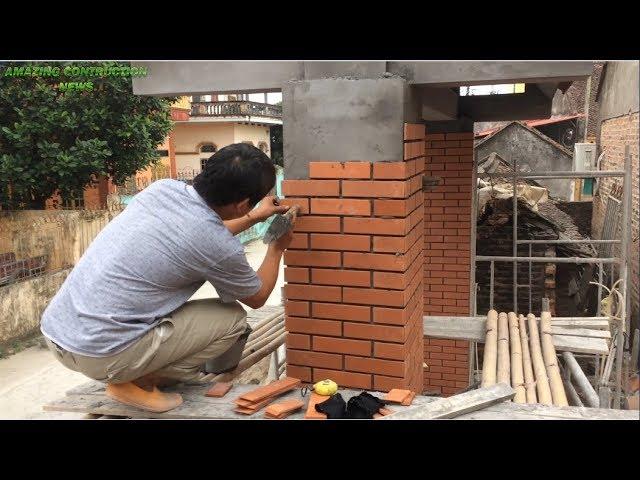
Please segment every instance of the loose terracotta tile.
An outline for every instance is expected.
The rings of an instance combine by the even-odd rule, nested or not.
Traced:
[[[407,399],[413,393],[409,390],[399,389],[395,388],[390,390],[383,398],[384,401],[395,403],[401,403]]]
[[[273,397],[269,397],[259,402],[257,402],[250,406],[238,406],[234,409],[237,413],[241,413],[247,415],[251,415],[255,413],[273,401]]]
[[[416,394],[415,392],[411,392],[410,395],[401,402],[401,405],[405,406],[409,406],[411,405],[414,398],[415,398]]]
[[[265,415],[272,416],[276,418],[283,418],[289,415],[304,406],[304,402],[300,400],[292,399],[281,402],[272,404],[267,407],[265,411]]]
[[[232,387],[232,383],[221,382],[217,382],[214,386],[207,391],[205,395],[209,397],[223,397]]]
[[[306,413],[304,419],[326,419],[327,415],[323,413],[315,411],[315,405],[323,402],[331,397],[328,396],[323,396],[316,393],[312,392],[310,396],[308,404]]]
[[[283,393],[292,390],[301,384],[301,380],[293,377],[286,377],[283,379],[275,381],[270,384],[253,390],[242,395],[239,399],[251,402],[260,402],[260,401]]]
[[[375,414],[373,416],[374,419],[380,418],[389,414],[394,413],[394,410],[387,408],[383,407],[379,409],[379,411]]]

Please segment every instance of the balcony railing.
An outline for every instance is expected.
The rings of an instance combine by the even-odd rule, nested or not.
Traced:
[[[191,106],[191,116],[235,117],[236,116],[257,116],[277,118],[282,118],[282,106],[241,100],[239,101],[225,101],[203,102],[193,102]]]

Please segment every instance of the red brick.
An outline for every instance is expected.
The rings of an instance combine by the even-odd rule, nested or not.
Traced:
[[[455,132],[453,133],[447,133],[446,136],[446,140],[473,140],[474,136],[473,132]]]
[[[345,356],[345,370],[366,373],[373,373],[382,375],[399,377],[403,375],[404,371],[404,363],[396,361],[379,359],[350,356]]]
[[[369,322],[371,318],[371,308],[367,306],[362,306],[326,303],[313,303],[312,306],[313,317],[362,322]]]
[[[408,164],[410,162],[377,162],[373,164],[373,179],[405,179],[409,177],[413,174]]]
[[[377,307],[373,309],[373,322],[376,323],[396,325],[406,325],[410,319],[419,302],[418,295],[415,295],[404,308],[387,308]]]
[[[326,179],[369,179],[371,176],[371,164],[368,162],[310,162],[309,165],[310,178],[315,179],[323,178]]]
[[[318,269],[314,268],[311,272],[312,283],[320,285],[340,285],[368,287],[371,286],[371,275],[369,271],[342,270],[330,269]],[[344,297],[342,301],[346,301]]]
[[[339,180],[284,180],[282,183],[282,191],[283,195],[288,196],[316,197],[321,196],[329,196],[334,197],[339,196]]]
[[[405,332],[403,327],[388,326],[364,324],[358,324],[345,322],[343,326],[344,333],[344,337],[387,341],[392,342],[402,342],[404,339]]]
[[[355,268],[395,271],[406,271],[408,260],[405,255],[399,255],[368,253],[345,252],[343,255],[343,259],[344,267]]]
[[[342,333],[342,322],[331,320],[320,320],[316,319],[287,316],[285,319],[285,327],[287,331],[292,332],[305,333],[317,335],[325,335],[340,336]]]
[[[299,349],[304,350],[309,350],[311,347],[311,338],[309,335],[292,333],[287,333],[286,338],[286,344],[287,348]]]
[[[409,196],[410,184],[408,181],[356,181],[342,180],[342,197],[349,197],[384,198],[405,198]]]
[[[371,355],[371,343],[370,341],[318,336],[313,336],[313,351],[338,353],[367,356]]]
[[[310,245],[313,250],[331,250],[354,251],[369,251],[371,243],[370,237],[365,235],[330,234],[310,234]]]
[[[296,268],[288,267],[284,269],[284,277],[286,282],[301,283],[309,283],[309,268]]]
[[[392,235],[404,235],[410,231],[410,223],[406,218],[402,219],[361,218],[349,217],[345,217],[343,221],[345,233],[358,233],[369,234]]]
[[[392,377],[381,375],[374,375],[374,390],[379,391],[386,392],[391,390],[395,388],[404,388],[408,387],[408,383],[406,379],[397,377]]]
[[[299,232],[340,232],[340,217],[328,217],[308,216],[304,216],[297,219],[294,227],[294,231]]]
[[[373,287],[376,288],[390,289],[403,290],[407,288],[417,272],[423,268],[423,263],[419,261],[413,261],[407,270],[402,273],[380,272],[379,271],[373,272]]]
[[[312,382],[311,368],[307,367],[292,365],[287,364],[286,369],[287,375],[288,377],[297,378],[304,382]]]
[[[406,353],[406,349],[405,345],[401,344],[386,343],[378,342],[374,342],[374,352],[373,356],[377,358],[382,358],[400,360],[404,360]]]
[[[351,303],[371,305],[377,305],[403,307],[405,304],[405,295],[403,291],[399,290],[386,290],[367,288],[353,288],[345,287],[343,290],[343,302],[347,303]]]
[[[374,252],[382,252],[405,253],[408,249],[410,245],[409,244],[406,237],[399,237],[373,236],[373,248]]]
[[[370,389],[372,388],[372,375],[334,370],[330,370],[317,368],[313,368],[313,381],[315,382],[327,379],[331,379],[337,383],[341,387],[347,388]]]
[[[285,314],[293,316],[305,316],[303,317],[309,316],[309,302],[303,302],[289,300],[285,302]]]
[[[299,350],[287,349],[286,356],[287,363],[306,366],[336,369],[342,369],[343,362],[342,355],[325,353],[320,352]]]
[[[366,216],[371,214],[371,203],[369,200],[347,199],[331,199],[311,198],[311,213],[316,214],[353,215]]]
[[[300,214],[309,214],[309,198],[287,198],[280,201],[281,205],[290,206],[298,205],[300,208]]]
[[[425,136],[425,124],[408,123],[404,123],[404,140],[422,140]]]
[[[318,251],[305,251],[287,250],[284,254],[284,263],[288,266],[309,266],[332,267],[337,267],[341,266],[340,252]]]
[[[289,246],[289,249],[307,249],[309,246],[309,235],[305,233],[294,233],[293,238]]]
[[[405,217],[414,209],[413,204],[409,199],[404,200],[374,200],[374,215],[379,216],[388,216]]]
[[[298,284],[287,284],[285,287],[285,294],[287,299],[300,300],[325,301],[330,302],[338,302],[342,301],[342,296],[341,287],[308,285]]]
[[[429,134],[428,132],[425,136],[425,140],[428,141],[434,141],[445,140],[445,134],[440,133],[436,134]]]

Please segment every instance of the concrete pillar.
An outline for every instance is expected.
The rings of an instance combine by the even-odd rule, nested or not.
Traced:
[[[422,176],[424,168],[424,125],[404,122],[405,116],[414,111],[409,90],[400,78],[383,78],[374,80],[323,79],[289,83],[284,94],[285,181],[283,185],[284,203],[300,205],[303,215],[296,224],[294,241],[285,254],[285,303],[287,336],[287,374],[310,383],[330,377],[341,386],[386,391],[392,388],[406,388],[422,392],[423,326],[423,207]]]

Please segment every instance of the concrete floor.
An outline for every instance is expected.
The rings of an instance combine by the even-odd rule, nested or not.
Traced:
[[[90,380],[81,374],[67,369],[58,362],[46,348],[35,346],[24,350],[0,361],[0,419],[83,419],[85,414],[58,412],[43,412],[42,405],[64,395],[66,391]],[[259,240],[246,245],[245,250],[249,264],[256,270],[260,266],[267,247]],[[268,300],[266,305],[279,305],[281,301],[281,289],[284,283],[283,266],[281,262],[278,281],[275,288]],[[207,281],[195,294],[191,299],[217,297],[214,288]]]

